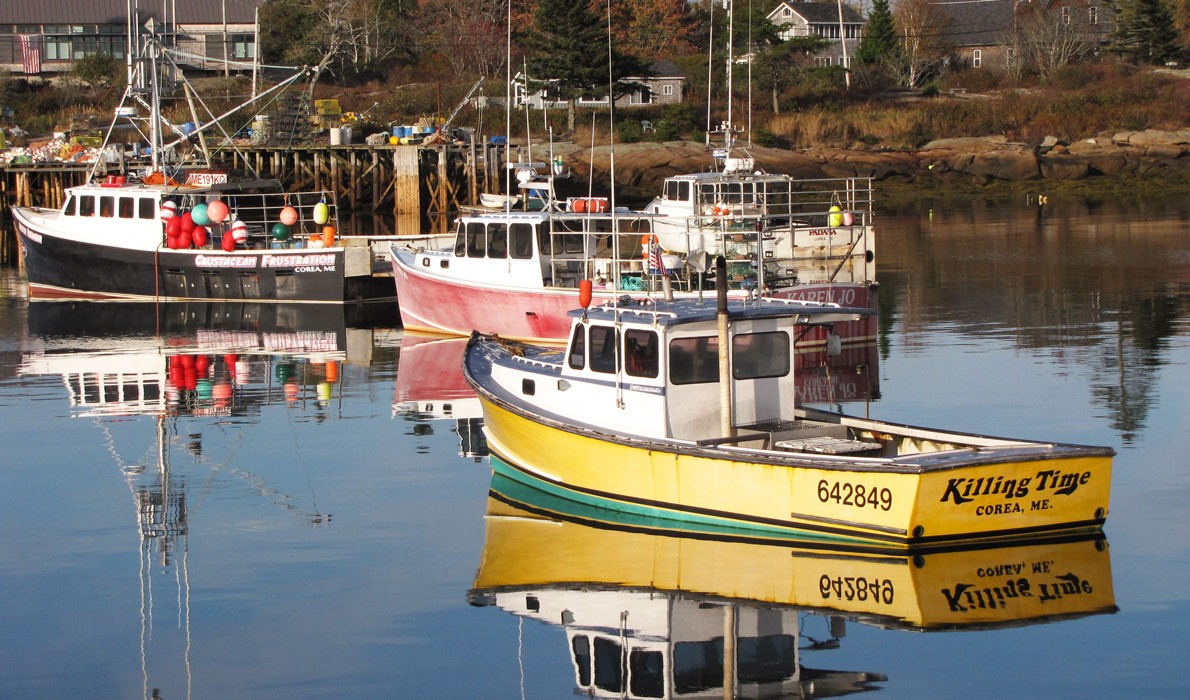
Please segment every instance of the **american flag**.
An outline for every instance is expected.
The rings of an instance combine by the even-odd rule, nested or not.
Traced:
[[[34,35],[23,34],[19,36],[22,54],[23,70],[25,74],[35,75],[41,73],[41,35]]]
[[[667,275],[668,273],[662,258],[661,248],[654,236],[649,244],[648,254],[648,266],[651,274]]]

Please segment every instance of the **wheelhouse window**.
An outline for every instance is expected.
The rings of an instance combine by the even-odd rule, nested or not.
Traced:
[[[120,197],[118,200],[118,218],[131,219],[135,217],[135,208],[137,198],[131,197]]]
[[[627,360],[627,374],[631,376],[654,378],[658,376],[659,370],[659,356],[658,349],[659,343],[656,332],[638,329],[630,329],[625,332],[625,356]]]
[[[67,216],[74,216],[76,213],[78,200],[73,196],[68,196],[63,209],[63,214]]]
[[[785,376],[789,373],[791,364],[790,338],[788,334],[782,331],[740,334],[732,337],[732,377],[738,380]]]
[[[115,196],[101,196],[99,199],[99,212],[101,217],[108,218],[114,217],[115,213]]]
[[[507,228],[505,224],[501,223],[492,223],[487,226],[488,241],[487,248],[487,257],[501,259],[507,257],[508,245]]]
[[[487,247],[486,232],[486,226],[481,222],[469,222],[466,226],[466,251],[467,257],[476,258],[483,258]]]
[[[676,338],[669,342],[669,370],[670,382],[676,385],[717,382],[719,378],[718,355],[718,338],[715,336]]]
[[[594,685],[601,689],[614,692],[622,692],[625,688],[623,673],[626,659],[623,647],[618,643],[602,637],[594,637]]]
[[[591,683],[591,674],[592,664],[590,642],[589,638],[584,635],[576,635],[572,641],[572,652],[578,677],[577,680],[580,687],[588,687]]]
[[[156,210],[156,204],[154,199],[150,198],[139,198],[138,215],[139,219],[155,219],[157,215]]]
[[[511,251],[511,256],[515,259],[528,259],[532,258],[533,229],[532,225],[527,223],[513,223],[510,228],[509,235],[509,240]]]
[[[91,195],[81,196],[79,203],[79,207],[78,216],[95,216],[95,197]]]
[[[585,367],[586,327],[580,324],[574,328],[572,340],[570,346],[568,361],[569,367],[576,369],[582,369]]]
[[[457,257],[465,257],[467,248],[467,224],[461,221],[457,224],[454,254]]]
[[[665,667],[664,658],[661,652],[638,649],[634,649],[630,652],[629,663],[629,676],[630,694],[635,697],[654,698],[664,697],[665,681]]]
[[[613,373],[617,371],[617,333],[614,328],[607,326],[593,326],[589,330],[588,337],[590,348],[590,369],[595,372],[606,373]]]

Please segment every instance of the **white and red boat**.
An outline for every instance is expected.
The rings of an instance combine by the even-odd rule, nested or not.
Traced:
[[[876,306],[873,235],[867,213],[859,224],[832,226],[830,204],[818,212],[803,212],[795,223],[785,216],[775,229],[767,226],[774,215],[752,211],[720,216],[709,223],[659,211],[610,211],[604,199],[571,199],[564,212],[494,212],[460,216],[452,248],[416,251],[392,246],[393,273],[403,324],[408,329],[465,336],[474,330],[535,342],[556,342],[565,339],[570,327],[567,311],[576,308],[579,280],[591,280],[596,301],[658,295],[668,286],[675,297],[694,297],[711,292],[716,284],[727,284],[732,296],[762,295],[872,308]],[[827,330],[811,328],[798,347],[825,346],[832,333],[847,343],[868,343],[875,339],[876,320],[868,317]],[[661,237],[677,235],[678,220],[702,227],[697,234],[698,249],[671,249],[660,243]],[[843,251],[795,244],[804,233],[822,229],[849,239]],[[710,255],[724,255],[728,261],[728,278],[719,281],[705,272]]]

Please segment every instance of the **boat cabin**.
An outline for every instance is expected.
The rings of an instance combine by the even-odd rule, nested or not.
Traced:
[[[574,321],[561,373],[559,401],[605,411],[598,421],[601,425],[648,437],[697,440],[721,434],[719,345],[715,299],[700,300],[686,299],[674,302],[632,301],[571,312]],[[731,403],[734,426],[743,427],[793,421],[796,404],[794,354],[799,330],[796,322],[808,322],[809,315],[798,316],[798,308],[820,315],[823,323],[855,319],[857,314],[837,307],[771,300],[733,301],[730,305],[730,339]],[[565,405],[555,407],[564,414]]]
[[[577,288],[581,279],[603,280],[608,286],[622,273],[635,271],[635,283],[623,282],[620,289],[641,289],[642,247],[639,234],[648,231],[648,220],[632,217],[621,217],[617,221],[609,214],[562,214],[513,212],[459,217],[457,221],[453,248],[448,253],[436,252],[418,253],[417,265],[436,268],[437,275],[454,279],[546,287]],[[612,231],[621,231],[618,247],[613,242]]]

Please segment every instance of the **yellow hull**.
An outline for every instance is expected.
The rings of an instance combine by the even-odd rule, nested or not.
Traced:
[[[474,586],[478,590],[511,590],[582,586],[646,589],[846,613],[869,623],[918,629],[1013,625],[1116,611],[1107,542],[1100,538],[932,553],[918,556],[841,556],[834,552],[688,537],[668,537],[547,519],[492,497],[489,502],[484,553]]]
[[[718,448],[699,448],[683,443],[641,442],[536,420],[499,405],[480,393],[494,470],[531,488],[583,504],[669,521],[682,530],[735,528],[763,538],[809,538],[896,547],[911,547],[993,538],[1011,538],[1029,534],[1089,531],[1100,528],[1108,512],[1111,455],[1053,457],[1040,450],[1022,450],[1018,459],[1001,453],[985,459],[973,451],[957,451],[954,460],[932,455],[921,466],[857,460],[831,465],[790,454]]]

